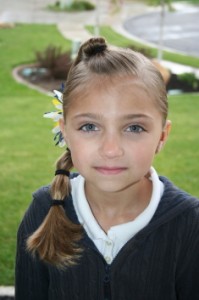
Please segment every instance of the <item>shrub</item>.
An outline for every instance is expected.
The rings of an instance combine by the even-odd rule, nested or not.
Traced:
[[[199,88],[199,81],[198,79],[194,73],[184,73],[179,75],[178,76],[179,80],[189,87],[193,89],[194,90],[198,90]]]
[[[70,12],[81,11],[87,11],[94,10],[96,6],[88,1],[76,1],[72,2],[70,6],[68,6],[62,7],[60,1],[56,1],[54,5],[50,5],[47,7],[51,10],[56,11],[66,11]]]
[[[71,10],[76,11],[92,10],[96,7],[95,6],[89,2],[85,1],[77,1],[73,2],[70,8]]]
[[[36,61],[39,67],[41,68],[45,68],[49,71],[51,76],[55,79],[66,79],[67,75],[67,74],[72,63],[72,60],[69,52],[62,52],[60,47],[58,47],[50,45],[42,52],[38,51],[35,53],[36,57]]]
[[[179,90],[182,92],[195,92],[199,91],[199,81],[194,73],[184,73],[182,74],[172,74],[172,75],[169,82],[168,81],[167,89],[170,90]]]

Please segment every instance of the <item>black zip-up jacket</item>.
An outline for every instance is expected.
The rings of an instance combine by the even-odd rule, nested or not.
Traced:
[[[16,266],[16,300],[141,300],[199,300],[199,201],[177,188],[165,177],[160,177],[164,184],[165,190],[156,212],[149,224],[127,242],[109,266],[85,232],[81,242],[84,249],[81,259],[77,265],[61,271],[34,258],[26,251],[25,240],[31,233],[37,229],[49,210],[51,198],[49,192],[49,185],[40,189],[34,194],[33,200],[19,228],[18,235]],[[71,196],[67,199],[65,209],[68,216],[74,223],[78,223]]]

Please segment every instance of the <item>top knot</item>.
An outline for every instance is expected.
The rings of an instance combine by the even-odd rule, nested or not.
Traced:
[[[94,45],[94,47],[90,47],[90,49],[88,49],[87,54],[90,54],[90,56],[93,56],[97,54],[97,53],[101,53],[105,51],[103,50],[106,50],[107,46],[105,45]]]
[[[97,54],[101,54],[107,49],[107,45],[105,39],[100,37],[96,38],[92,38],[90,39],[80,47],[77,59],[75,64],[80,63],[78,62],[85,59],[86,60]]]
[[[105,39],[101,38],[93,38],[89,39],[87,43],[85,43],[83,48],[82,51],[88,57],[94,56],[99,53],[103,53],[107,48],[107,46],[105,40]]]

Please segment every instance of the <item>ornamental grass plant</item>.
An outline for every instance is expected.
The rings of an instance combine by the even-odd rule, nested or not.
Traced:
[[[1,108],[0,113],[1,130],[0,139],[0,163],[1,167],[0,190],[0,285],[14,285],[14,267],[16,243],[16,234],[20,221],[32,198],[31,193],[41,186],[49,183],[54,175],[54,162],[61,154],[63,150],[54,146],[51,120],[43,119],[43,113],[52,110],[53,106],[50,97],[33,90],[24,85],[17,83],[12,76],[13,67],[23,64],[33,63],[35,51],[41,51],[51,44],[52,38],[55,44],[68,52],[72,43],[62,37],[54,25],[17,25],[11,29],[0,29],[0,80],[1,84],[0,95]],[[186,94],[169,97],[170,117],[173,121],[173,128],[168,143],[163,151],[156,159],[155,166],[161,174],[167,176],[180,187],[199,197],[198,183],[199,170],[198,166],[199,156],[198,146],[199,136],[198,126],[199,94]],[[126,46],[120,38],[110,38],[109,42],[116,45]]]

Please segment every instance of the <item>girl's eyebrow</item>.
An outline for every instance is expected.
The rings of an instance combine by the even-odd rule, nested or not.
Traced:
[[[74,116],[74,119],[83,118],[97,119],[101,119],[102,118],[100,114],[88,113],[81,113],[83,114],[78,114]]]
[[[127,115],[122,115],[122,116],[118,118],[126,120],[141,119],[149,119],[149,120],[153,118],[149,115],[145,114],[125,114]],[[91,119],[100,120],[103,118],[103,115],[99,114],[91,113],[81,113],[83,114],[78,114],[74,116],[74,119],[83,118],[87,118]]]
[[[124,116],[124,118],[129,120],[130,119],[151,119],[153,118],[149,115],[145,114],[128,114]]]

